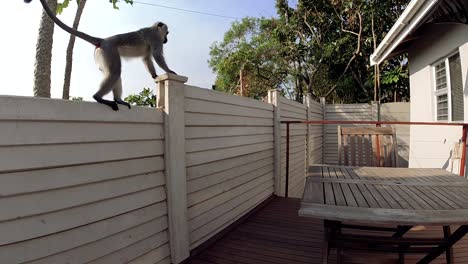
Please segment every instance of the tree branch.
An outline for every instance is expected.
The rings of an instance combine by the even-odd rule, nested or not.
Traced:
[[[357,13],[359,20],[359,30],[356,50],[353,55],[348,62],[344,70],[337,80],[336,82],[325,95],[325,97],[328,97],[336,88],[338,84],[338,83],[344,76],[351,65],[351,64],[357,57],[360,52],[361,48],[362,29],[362,16],[360,12]]]

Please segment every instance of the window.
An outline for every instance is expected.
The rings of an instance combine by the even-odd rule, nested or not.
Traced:
[[[461,66],[460,57],[458,53],[437,63],[434,67],[435,86],[436,120],[439,121],[464,121],[464,109],[463,86]]]

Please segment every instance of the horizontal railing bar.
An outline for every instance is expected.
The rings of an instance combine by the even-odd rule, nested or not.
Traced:
[[[444,126],[468,126],[468,123],[452,123],[430,122],[417,122],[395,121],[352,121],[330,120],[294,120],[292,121],[279,121],[283,124],[358,124],[381,125],[421,125]]]

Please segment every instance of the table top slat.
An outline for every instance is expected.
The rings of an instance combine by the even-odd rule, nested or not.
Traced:
[[[324,192],[325,202],[323,203],[330,205],[336,205],[336,203],[333,188],[331,183],[323,183],[324,189],[325,194]]]
[[[348,184],[340,184],[344,196],[346,201],[346,204],[349,206],[357,207],[358,205],[352,192]],[[343,173],[339,168],[335,168],[335,171],[337,175],[341,175],[338,177],[341,179],[345,178],[344,174]]]
[[[331,220],[367,221],[375,223],[422,224],[432,225],[445,224],[468,224],[468,180],[441,169],[425,168],[421,169],[338,166],[324,165],[309,168],[300,214],[304,216],[312,216]]]

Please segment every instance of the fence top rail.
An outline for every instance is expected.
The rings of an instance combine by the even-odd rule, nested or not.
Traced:
[[[380,125],[421,125],[444,126],[457,126],[468,127],[468,123],[454,123],[432,122],[416,122],[394,121],[351,121],[329,120],[293,120],[289,121],[285,120],[280,122],[283,124],[357,124]]]

